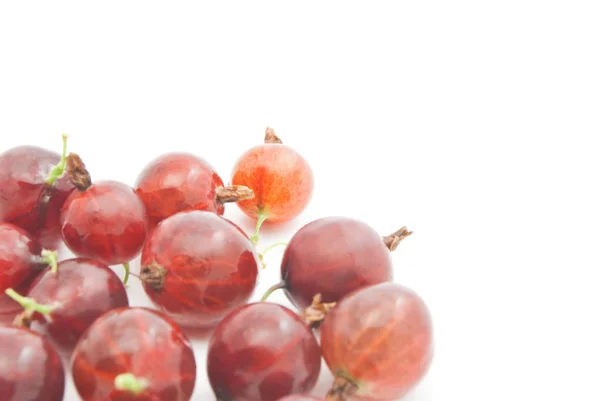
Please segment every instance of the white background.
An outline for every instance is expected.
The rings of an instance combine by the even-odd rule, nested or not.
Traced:
[[[224,2],[199,5],[195,2],[1,2],[0,9],[0,151],[25,142],[59,150],[61,132],[70,134],[70,149],[81,154],[95,179],[117,179],[133,185],[138,172],[154,157],[166,151],[187,150],[209,160],[227,182],[234,162],[242,152],[262,140],[265,127],[273,126],[284,141],[305,155],[315,171],[316,186],[312,203],[299,218],[275,230],[264,229],[262,245],[287,239],[306,222],[331,214],[362,218],[384,235],[405,224],[415,232],[394,254],[397,280],[419,292],[431,308],[435,323],[436,357],[428,376],[406,400],[599,400],[600,358],[599,231],[600,213],[598,144],[600,99],[600,15],[598,1],[461,0],[453,1],[342,2]],[[205,341],[197,340],[198,380],[194,400],[214,399],[205,375]],[[261,275],[256,298],[278,278],[280,251],[274,251]],[[230,204],[225,215],[251,231],[252,223]],[[133,304],[146,304],[146,298],[134,281],[131,290]],[[323,394],[331,380],[325,368],[315,394]],[[77,399],[71,388],[66,400]],[[284,302],[281,293],[272,299]]]

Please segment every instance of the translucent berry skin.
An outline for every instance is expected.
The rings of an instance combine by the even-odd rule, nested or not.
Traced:
[[[5,289],[12,288],[19,293],[25,293],[34,279],[40,274],[46,265],[41,260],[40,256],[41,248],[37,241],[32,238],[27,232],[20,228],[11,224],[5,223],[0,223],[0,323],[11,324],[17,314],[22,311],[22,307],[5,294]]]
[[[189,211],[178,213],[162,221],[151,234],[143,249],[141,260],[142,265],[141,274],[145,291],[154,303],[171,316],[178,324],[188,327],[213,327],[235,308],[247,302],[252,295],[255,287],[258,273],[258,258],[253,245],[249,239],[237,225],[213,213],[204,211]],[[155,270],[159,266],[164,272],[164,281],[158,286],[145,279],[147,271]]]
[[[281,264],[281,275],[287,297],[298,308],[303,309],[310,305],[315,294],[320,293],[322,297],[322,302],[336,302],[348,293],[367,286],[389,281],[393,279],[393,265],[390,251],[385,245],[380,235],[366,223],[348,217],[326,217],[311,222],[304,226],[293,236],[286,249]]]
[[[300,394],[292,394],[279,399],[279,400],[276,401],[323,401],[322,399],[316,398],[308,395]]]
[[[85,258],[76,258],[63,261],[58,264],[58,270],[55,274],[48,268],[34,281],[27,295],[41,305],[57,305],[48,318],[36,312],[32,317],[33,321],[32,328],[51,337],[55,344],[68,349],[74,346],[85,330],[99,317],[110,310],[128,306],[128,298],[125,287],[119,277],[106,265],[94,260]]]
[[[269,222],[279,222],[291,220],[296,217],[306,208],[312,197],[314,182],[312,170],[306,160],[296,151],[290,147],[279,143],[265,143],[250,149],[239,158],[234,168],[232,178],[232,184],[247,186],[254,191],[255,198],[237,202],[237,204],[245,214],[252,218],[256,219],[259,214],[264,214]]]
[[[178,212],[192,210],[200,210],[209,211],[220,215],[224,214],[224,207],[222,203],[216,201],[216,194],[215,189],[223,186],[223,181],[212,166],[205,160],[191,154],[183,153],[170,153],[160,156],[147,165],[137,178],[136,187],[136,192],[145,205],[151,226],[153,227],[166,218]]]
[[[321,354],[319,346],[310,328],[293,312],[281,305],[267,302],[260,302],[242,306],[226,317],[215,330],[209,343],[207,361],[207,373],[212,388],[219,401],[273,401],[290,394],[308,392],[312,390],[319,376],[321,363]]]
[[[14,327],[0,327],[0,396],[3,401],[63,401],[65,389],[65,371],[60,356],[50,343],[42,336],[27,329]]]
[[[382,283],[353,292],[339,301],[326,317],[321,326],[321,345],[324,359],[333,374],[338,377],[343,376],[349,377],[359,387],[353,397],[358,399],[381,400],[392,400],[400,398],[413,388],[426,374],[433,356],[432,324],[428,308],[420,297],[413,291],[394,283]]]
[[[21,227],[41,243],[43,247],[49,249],[56,249],[61,239],[59,216],[61,207],[74,188],[65,175],[59,179],[50,187],[46,182],[53,166],[60,162],[60,154],[34,146],[21,146],[10,149],[0,155],[0,222],[7,222]]]
[[[196,364],[193,349],[187,337],[175,323],[160,312],[141,307],[116,309],[105,314],[95,321],[79,340],[71,360],[73,380],[76,388],[83,401],[122,401],[126,400],[163,401],[188,401],[193,393],[196,377]],[[126,373],[132,373],[137,379],[147,380],[147,387],[140,393],[136,395],[124,390],[116,390],[114,381],[117,376]]]
[[[138,255],[142,248],[148,232],[148,224],[144,205],[132,188],[122,183],[114,181],[104,181],[95,183],[84,191],[73,191],[64,204],[60,218],[62,235],[65,243],[76,256],[96,259],[108,265],[113,265],[127,263]]]

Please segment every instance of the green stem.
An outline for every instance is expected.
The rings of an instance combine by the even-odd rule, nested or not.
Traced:
[[[286,283],[282,281],[274,285],[268,289],[261,299],[261,303],[262,302],[266,301],[269,296],[275,291],[279,289],[283,289],[286,287]]]
[[[264,262],[264,256],[271,250],[277,247],[282,246],[287,246],[288,242],[277,242],[267,247],[260,253],[258,255],[263,268],[267,267],[266,266]]]
[[[261,211],[257,214],[258,219],[256,225],[255,234],[252,236],[250,238],[253,244],[255,245],[258,243],[259,239],[259,232],[260,228],[264,222],[268,217],[267,213],[263,210],[259,210]]]
[[[140,394],[142,392],[147,388],[148,384],[146,380],[142,378],[137,378],[131,373],[124,373],[115,377],[114,383],[115,389],[123,391],[128,391],[136,395]]]
[[[34,299],[22,296],[15,291],[11,288],[10,288],[5,291],[6,295],[18,303],[27,311],[34,311],[44,315],[48,315],[52,313],[53,307],[45,305],[41,305],[37,303]]]
[[[57,251],[53,251],[45,249],[43,249],[41,253],[42,260],[46,263],[51,267],[51,272],[55,274],[57,273],[58,269],[58,255]]]
[[[129,263],[123,263],[123,266],[125,270],[125,276],[123,280],[123,283],[126,287],[130,274],[130,268]]]
[[[67,134],[62,135],[63,146],[61,158],[58,164],[53,167],[50,172],[46,182],[50,187],[55,183],[57,179],[61,178],[65,172],[66,161],[67,151]]]

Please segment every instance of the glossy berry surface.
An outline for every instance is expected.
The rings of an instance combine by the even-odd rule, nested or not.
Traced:
[[[48,317],[36,312],[32,317],[32,328],[44,334],[49,334],[56,344],[68,348],[73,347],[86,329],[100,316],[111,310],[129,305],[126,289],[118,276],[107,266],[95,260],[84,258],[76,258],[63,261],[58,264],[58,271],[52,272],[49,267],[38,277],[31,286],[28,297],[33,299],[39,304],[53,307]]]
[[[381,235],[364,222],[345,217],[327,217],[310,222],[299,230],[291,239],[285,251],[281,265],[281,275],[286,294],[292,303],[302,310],[312,303],[313,296],[320,293],[323,302],[336,302],[351,291],[371,285],[389,281],[393,278],[393,265],[390,251],[384,243]]]
[[[164,219],[180,211],[195,210],[204,210],[223,215],[224,211],[224,205],[216,200],[216,188],[223,187],[223,181],[207,161],[191,154],[183,153],[168,153],[157,158],[147,165],[138,177],[136,185],[136,192],[145,204],[150,223],[153,227]]]
[[[8,150],[0,155],[0,222],[7,222],[21,227],[38,240],[43,247],[53,249],[57,247],[61,238],[59,220],[60,209],[68,196],[74,189],[65,175],[55,181],[53,185],[48,185],[47,181],[52,168],[59,163],[61,157],[58,153],[34,146],[21,146]]]
[[[321,326],[321,345],[324,359],[335,377],[350,377],[352,382],[358,386],[353,396],[357,398],[376,400],[392,400],[401,398],[421,380],[427,371],[433,356],[432,333],[432,325],[429,311],[422,299],[413,291],[394,283],[383,283],[358,290],[346,296],[329,312]],[[332,397],[331,399],[344,399],[344,397]]]
[[[190,211],[176,214],[162,221],[151,234],[143,249],[141,259],[142,267],[140,275],[144,284],[144,289],[154,303],[181,325],[191,327],[207,327],[216,325],[225,315],[238,306],[246,303],[254,291],[258,273],[258,260],[254,247],[251,242],[238,226],[214,213],[203,211]]]
[[[65,370],[59,355],[49,342],[40,335],[26,329],[14,327],[0,327],[0,400],[5,401],[63,401],[65,389]]]
[[[11,324],[16,315],[23,310],[21,306],[6,295],[5,290],[12,288],[18,291],[23,292],[27,291],[31,283],[36,277],[46,266],[42,261],[40,257],[41,248],[37,242],[26,232],[22,229],[11,224],[5,223],[0,223],[0,323]]]
[[[60,220],[63,239],[70,250],[77,256],[96,259],[108,265],[113,265],[127,263],[136,257],[141,250],[147,235],[148,224],[144,205],[132,188],[122,183],[114,181],[104,181],[95,183],[83,191],[75,190],[67,199],[63,207]]]
[[[255,198],[237,202],[237,204],[245,214],[255,219],[263,214],[269,222],[278,222],[291,220],[300,214],[306,207],[311,200],[314,184],[313,173],[307,161],[294,149],[281,143],[272,142],[259,145],[248,150],[238,159],[233,171],[232,184],[246,186],[254,190]]]
[[[315,397],[303,394],[292,394],[279,399],[279,400],[276,401],[324,401]]]
[[[160,312],[144,308],[122,308],[108,312],[95,321],[86,333],[82,336],[75,349],[72,358],[72,373],[75,386],[83,401],[130,400],[161,401],[186,401],[190,399],[195,386],[196,374],[196,365],[194,353],[189,340],[177,325]],[[116,382],[117,377],[124,374],[132,374],[142,386],[137,393],[119,387]]]
[[[304,322],[290,310],[281,305],[265,302],[243,305],[226,317],[219,325],[213,334],[209,344],[207,360],[207,372],[212,389],[219,401],[274,401],[289,394],[310,392],[314,386],[320,373],[321,355],[319,346],[312,332]]]

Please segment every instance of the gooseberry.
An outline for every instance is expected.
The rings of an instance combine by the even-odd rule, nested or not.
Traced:
[[[0,222],[11,223],[25,230],[45,248],[54,249],[59,245],[61,238],[59,220],[60,210],[65,200],[74,188],[64,173],[65,167],[66,147],[67,138],[63,134],[63,156],[55,152],[35,146],[21,146],[13,148],[0,154]]]
[[[65,393],[65,370],[60,356],[53,346],[42,336],[25,328],[11,327],[0,327],[0,400],[5,401],[62,401]]]
[[[246,303],[254,291],[258,273],[258,259],[253,244],[240,228],[229,220],[207,211],[187,211],[178,213],[163,220],[150,235],[142,251],[140,277],[146,292],[153,302],[182,326],[204,328],[214,326],[226,315],[236,307]]]
[[[237,161],[233,170],[232,179],[232,184],[246,186],[254,191],[254,198],[237,202],[237,204],[246,215],[257,220],[255,233],[251,238],[254,243],[258,242],[260,226],[267,220],[272,223],[292,220],[300,214],[306,207],[311,200],[314,184],[313,173],[306,159],[291,147],[283,144],[272,128],[267,128],[265,136],[265,143],[254,147],[245,152]]]
[[[432,323],[428,308],[420,296],[413,291],[396,283],[382,283],[356,290],[342,298],[326,316],[321,326],[321,344],[324,360],[335,377],[335,381],[327,396],[327,401],[341,401],[350,397],[367,400],[388,400],[399,399],[416,386],[427,372],[433,357]]]
[[[274,401],[288,394],[310,392],[314,386],[320,373],[321,361],[320,349],[312,331],[295,313],[281,305],[265,302],[260,302],[241,306],[229,314],[217,327],[212,336],[208,346],[207,367],[208,378],[218,401]]]
[[[241,186],[234,186],[224,187],[222,180],[213,167],[205,160],[192,154],[175,152],[161,155],[149,163],[138,176],[136,186],[136,192],[145,205],[151,227],[153,227],[166,218],[178,212],[192,210],[200,210],[209,211],[220,215],[224,214],[224,204],[228,202],[235,202],[245,199],[250,199],[255,195],[249,188]]]
[[[82,401],[127,400],[162,401],[189,401],[194,390],[196,378],[196,363],[193,349],[188,339],[178,326],[161,312],[140,307],[128,307],[111,310],[98,318],[81,337],[74,350],[71,362],[73,382]]]
[[[107,265],[123,264],[125,268],[124,284],[127,283],[129,275],[129,262],[139,254],[146,239],[148,228],[148,223],[144,205],[132,188],[120,182],[114,181],[102,181],[92,184],[91,178],[80,157],[76,154],[71,153],[67,158],[67,171],[69,178],[78,190],[72,192],[65,202],[60,216],[61,230],[64,241],[68,248],[77,256],[95,259]]]
[[[296,232],[286,247],[281,264],[281,282],[270,288],[262,299],[264,300],[275,290],[283,288],[287,297],[296,307],[303,310],[311,304],[315,295],[320,294],[322,302],[329,303],[337,301],[345,295],[359,288],[393,280],[393,264],[390,252],[396,249],[401,240],[412,234],[404,227],[393,234],[383,237],[369,225],[362,221],[347,217],[325,217],[310,222]]]
[[[84,258],[76,258],[60,262],[55,268],[48,268],[36,278],[25,297],[10,288],[7,293],[26,310],[16,318],[16,323],[27,327],[31,326],[34,330],[50,336],[56,345],[66,348],[72,348],[83,333],[98,317],[111,310],[129,305],[126,289],[117,275],[107,266],[95,260]]]

